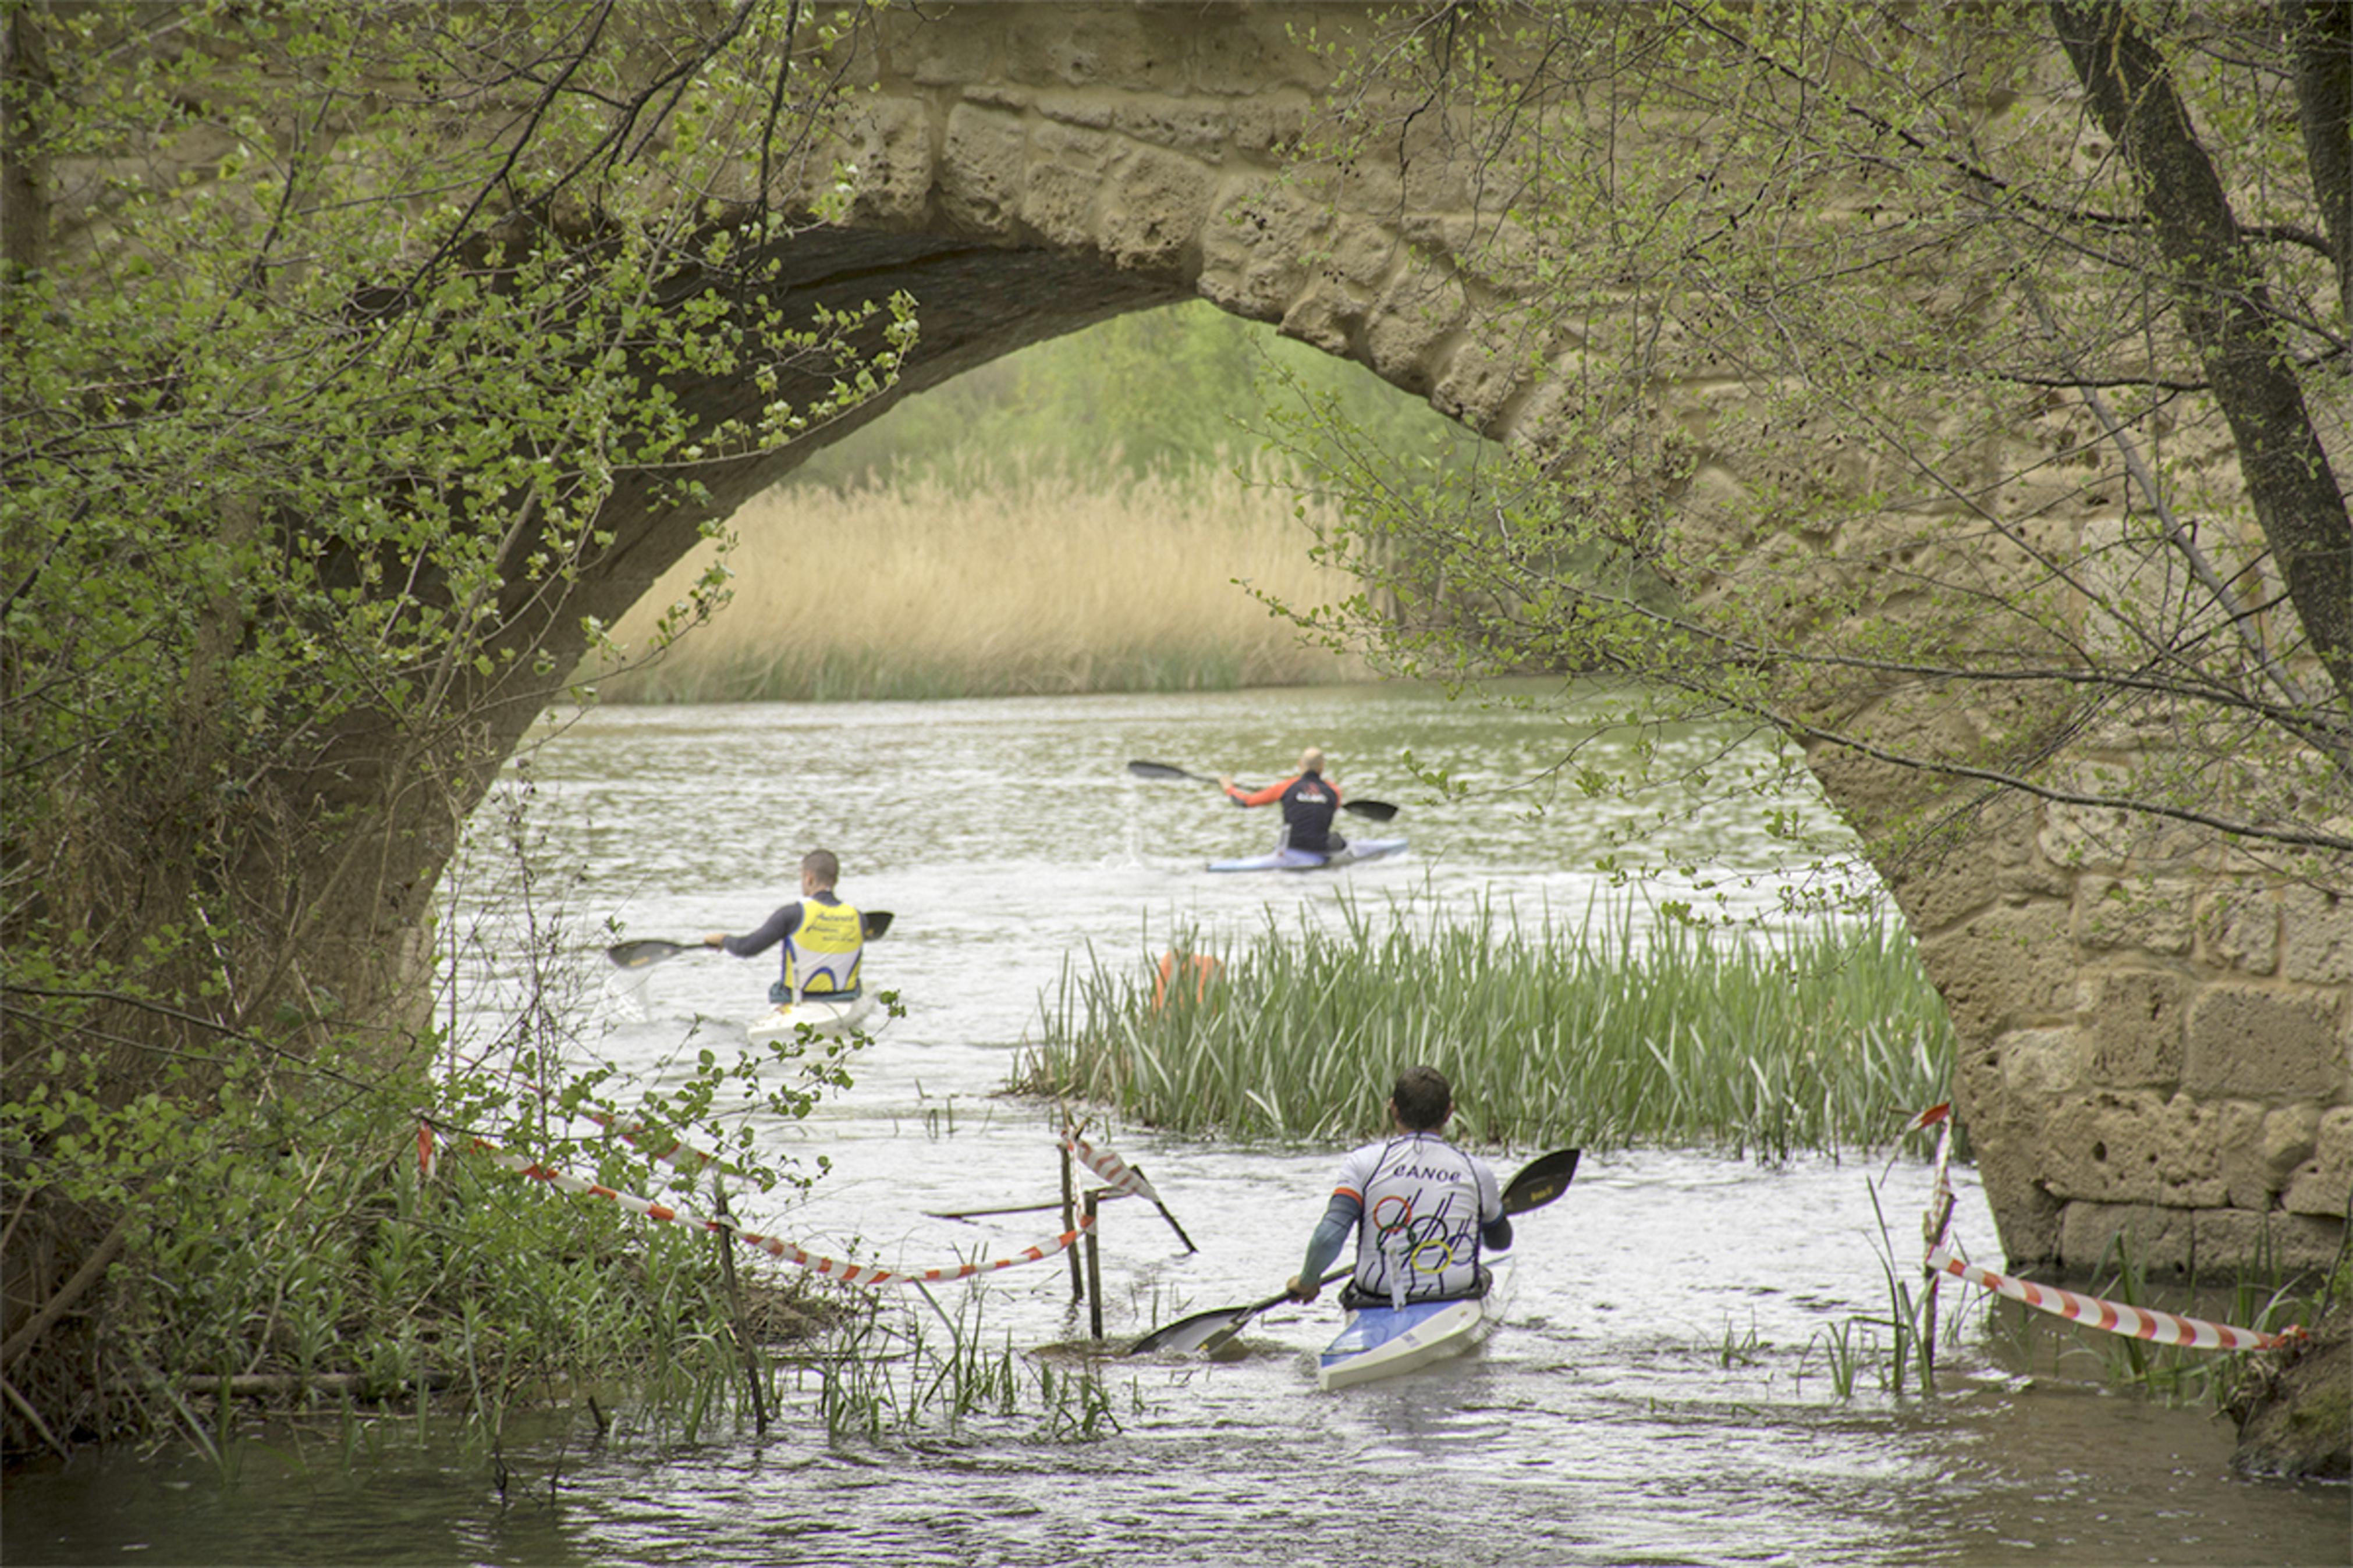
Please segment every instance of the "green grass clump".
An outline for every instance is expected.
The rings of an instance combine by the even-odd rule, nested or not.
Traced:
[[[813,1375],[818,1384],[815,1408],[834,1447],[959,1438],[978,1424],[1024,1426],[1033,1440],[1077,1443],[1097,1441],[1122,1431],[1113,1393],[1100,1364],[1084,1358],[1064,1364],[1016,1351],[1009,1336],[994,1344],[983,1329],[980,1296],[965,1295],[953,1318],[940,1312],[946,1338],[935,1338],[912,1309],[888,1321],[880,1311],[849,1317],[835,1328],[824,1360],[802,1367],[800,1387]],[[1132,1413],[1143,1412],[1140,1386],[1131,1378],[1126,1400]]]
[[[1384,912],[1345,902],[1335,927],[1267,928],[1240,951],[1186,939],[1174,945],[1217,961],[1207,986],[1178,985],[1156,1003],[1154,962],[1069,971],[1046,1008],[1040,1044],[1021,1058],[1017,1089],[1106,1104],[1133,1120],[1183,1131],[1330,1143],[1378,1131],[1386,1089],[1398,1068],[1419,1062],[1439,1067],[1456,1085],[1458,1131],[1469,1139],[1508,1144],[1713,1146],[1778,1159],[1799,1151],[1884,1146],[1913,1112],[1947,1098],[1954,1044],[1949,1020],[1906,935],[1882,923],[1820,928],[1776,942],[1672,922],[1638,939],[1627,919],[1563,930],[1488,907],[1452,921],[1398,900]]]

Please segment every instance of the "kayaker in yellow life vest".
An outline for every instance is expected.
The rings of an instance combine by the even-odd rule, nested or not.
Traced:
[[[1480,1297],[1488,1279],[1480,1260],[1481,1248],[1507,1249],[1513,1235],[1496,1179],[1485,1162],[1449,1144],[1439,1134],[1453,1110],[1450,1083],[1437,1068],[1416,1065],[1399,1073],[1388,1106],[1393,1134],[1347,1155],[1324,1216],[1308,1245],[1302,1271],[1286,1284],[1292,1298],[1303,1302],[1317,1299],[1320,1280],[1353,1234],[1357,1243],[1356,1270],[1342,1296],[1343,1306],[1401,1306],[1409,1302]]]
[[[703,940],[706,944],[739,957],[754,956],[782,942],[782,975],[770,988],[769,1000],[782,1006],[806,997],[846,1002],[859,996],[864,933],[862,912],[839,899],[833,891],[839,871],[838,857],[820,847],[805,856],[800,867],[801,900],[777,908],[757,930],[740,937],[712,931]]]

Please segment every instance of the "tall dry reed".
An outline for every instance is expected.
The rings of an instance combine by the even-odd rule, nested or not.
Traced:
[[[1218,468],[1114,482],[1035,465],[969,464],[945,473],[904,474],[846,490],[787,487],[770,491],[737,514],[732,601],[647,667],[604,677],[607,700],[665,701],[922,698],[1119,690],[1219,689],[1356,679],[1362,668],[1302,638],[1235,581],[1303,605],[1335,603],[1355,589],[1354,580],[1310,560],[1311,533],[1289,495]],[[707,546],[677,566],[616,630],[626,647],[644,647],[660,609],[686,595],[717,547]]]

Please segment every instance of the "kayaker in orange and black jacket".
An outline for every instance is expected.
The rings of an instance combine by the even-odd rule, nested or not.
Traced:
[[[1336,784],[1323,777],[1324,757],[1319,748],[1310,747],[1302,753],[1295,775],[1254,792],[1243,792],[1226,775],[1218,780],[1227,795],[1243,807],[1282,804],[1288,847],[1327,856],[1346,847],[1345,838],[1331,827],[1343,798]]]

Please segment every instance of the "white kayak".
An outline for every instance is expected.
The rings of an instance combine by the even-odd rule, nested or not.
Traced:
[[[1513,1261],[1511,1254],[1489,1252],[1482,1258],[1491,1274],[1487,1294],[1478,1299],[1410,1303],[1401,1309],[1372,1307],[1351,1310],[1340,1333],[1320,1352],[1318,1387],[1329,1391],[1404,1373],[1462,1353],[1489,1337],[1509,1306],[1513,1285]]]
[[[856,997],[843,1003],[806,996],[797,1003],[776,1006],[746,1022],[746,1038],[754,1043],[796,1037],[800,1026],[807,1024],[822,1036],[837,1035],[857,1027],[873,1010],[876,1005],[872,992],[862,992]]]
[[[1398,854],[1409,846],[1404,838],[1351,840],[1337,852],[1326,854],[1287,847],[1256,857],[1211,862],[1207,868],[1216,872],[1240,872],[1277,870],[1298,871],[1335,868]]]

